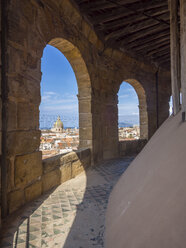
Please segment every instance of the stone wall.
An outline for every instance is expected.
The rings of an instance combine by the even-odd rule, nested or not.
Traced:
[[[0,38],[0,114],[1,112],[0,116],[0,157],[2,154],[1,146],[2,144],[2,115],[1,111],[2,109],[1,93],[1,89],[2,73],[2,41]],[[2,191],[1,184],[1,171],[2,163],[0,163],[0,229],[1,227],[1,202],[2,194],[1,196]],[[0,37],[2,37],[2,2],[0,2]]]
[[[27,155],[17,157],[15,162],[16,166],[15,175],[15,182],[17,189],[9,194],[9,213],[11,213],[18,209],[20,206],[38,197],[45,192],[76,176],[90,167],[91,161],[91,156],[90,149],[81,149],[76,152],[71,152],[63,155],[59,155],[46,159],[42,160],[42,166],[39,164],[37,164],[38,159],[41,159],[41,152],[33,153],[29,159]]]
[[[119,153],[120,157],[130,156],[132,155],[136,155],[142,150],[145,145],[146,145],[147,141],[146,139],[140,139],[136,140],[132,140],[120,141],[119,144]]]
[[[91,148],[91,160],[92,164],[104,159],[114,158],[118,156],[118,122],[117,93],[122,80],[131,79],[138,81],[144,91],[145,99],[145,109],[147,118],[146,129],[147,137],[151,137],[157,128],[157,118],[156,75],[157,67],[132,58],[120,51],[114,50],[104,46],[90,26],[71,3],[69,0],[49,0],[41,1],[13,0],[8,3],[8,19],[7,48],[6,55],[8,62],[4,73],[7,75],[6,82],[8,93],[4,97],[4,104],[7,116],[5,121],[6,147],[5,147],[7,178],[8,184],[6,188],[9,201],[7,209],[4,209],[5,212],[12,212],[12,202],[14,197],[19,200],[19,205],[24,204],[25,200],[26,189],[32,180],[38,180],[42,175],[42,163],[41,154],[39,151],[40,138],[39,121],[39,107],[41,99],[40,95],[41,67],[41,59],[43,50],[47,44],[51,44],[63,52],[71,64],[77,79],[79,104],[80,148]],[[169,93],[160,91],[165,89],[159,88],[161,107],[158,108],[158,113],[161,117],[162,122],[167,116],[168,110],[167,106]],[[165,76],[162,72],[159,76],[159,80],[168,88],[170,84],[169,74]],[[31,181],[27,180],[24,176],[28,168],[32,168]],[[22,176],[22,180],[16,179],[19,172]]]

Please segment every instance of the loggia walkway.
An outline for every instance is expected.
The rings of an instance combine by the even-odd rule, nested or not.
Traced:
[[[128,158],[106,161],[100,165],[81,174],[75,178],[68,181],[34,201],[12,216],[7,221],[3,230],[0,247],[3,248],[25,248],[30,247],[39,248],[52,247],[61,248],[100,248],[104,247],[104,241],[103,237],[104,233],[104,226],[105,216],[109,195],[114,185],[125,170],[126,170],[133,158],[131,157],[126,157]]]

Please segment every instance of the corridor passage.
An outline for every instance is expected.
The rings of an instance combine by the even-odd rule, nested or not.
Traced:
[[[104,247],[103,239],[104,231],[105,211],[106,211],[109,195],[114,185],[133,159],[133,157],[126,157],[128,158],[106,161],[98,166],[85,172],[63,184],[34,201],[8,219],[3,230],[0,246],[2,248],[23,248],[32,247],[43,248],[47,247],[52,248],[54,247],[59,248],[99,248]]]

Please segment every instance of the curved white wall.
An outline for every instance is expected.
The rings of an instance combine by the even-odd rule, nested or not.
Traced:
[[[142,151],[131,164],[122,176],[111,194],[106,219],[105,248],[186,248],[186,123],[181,123],[181,113],[174,117],[170,116],[154,135]]]

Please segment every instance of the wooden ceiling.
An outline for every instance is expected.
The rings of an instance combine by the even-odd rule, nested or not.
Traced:
[[[168,4],[168,0],[73,0],[78,7],[83,16],[89,21],[100,38],[104,43],[106,47],[110,47],[117,48],[128,53],[134,57],[142,58],[148,61],[154,62],[157,66],[170,67],[170,26]]]

